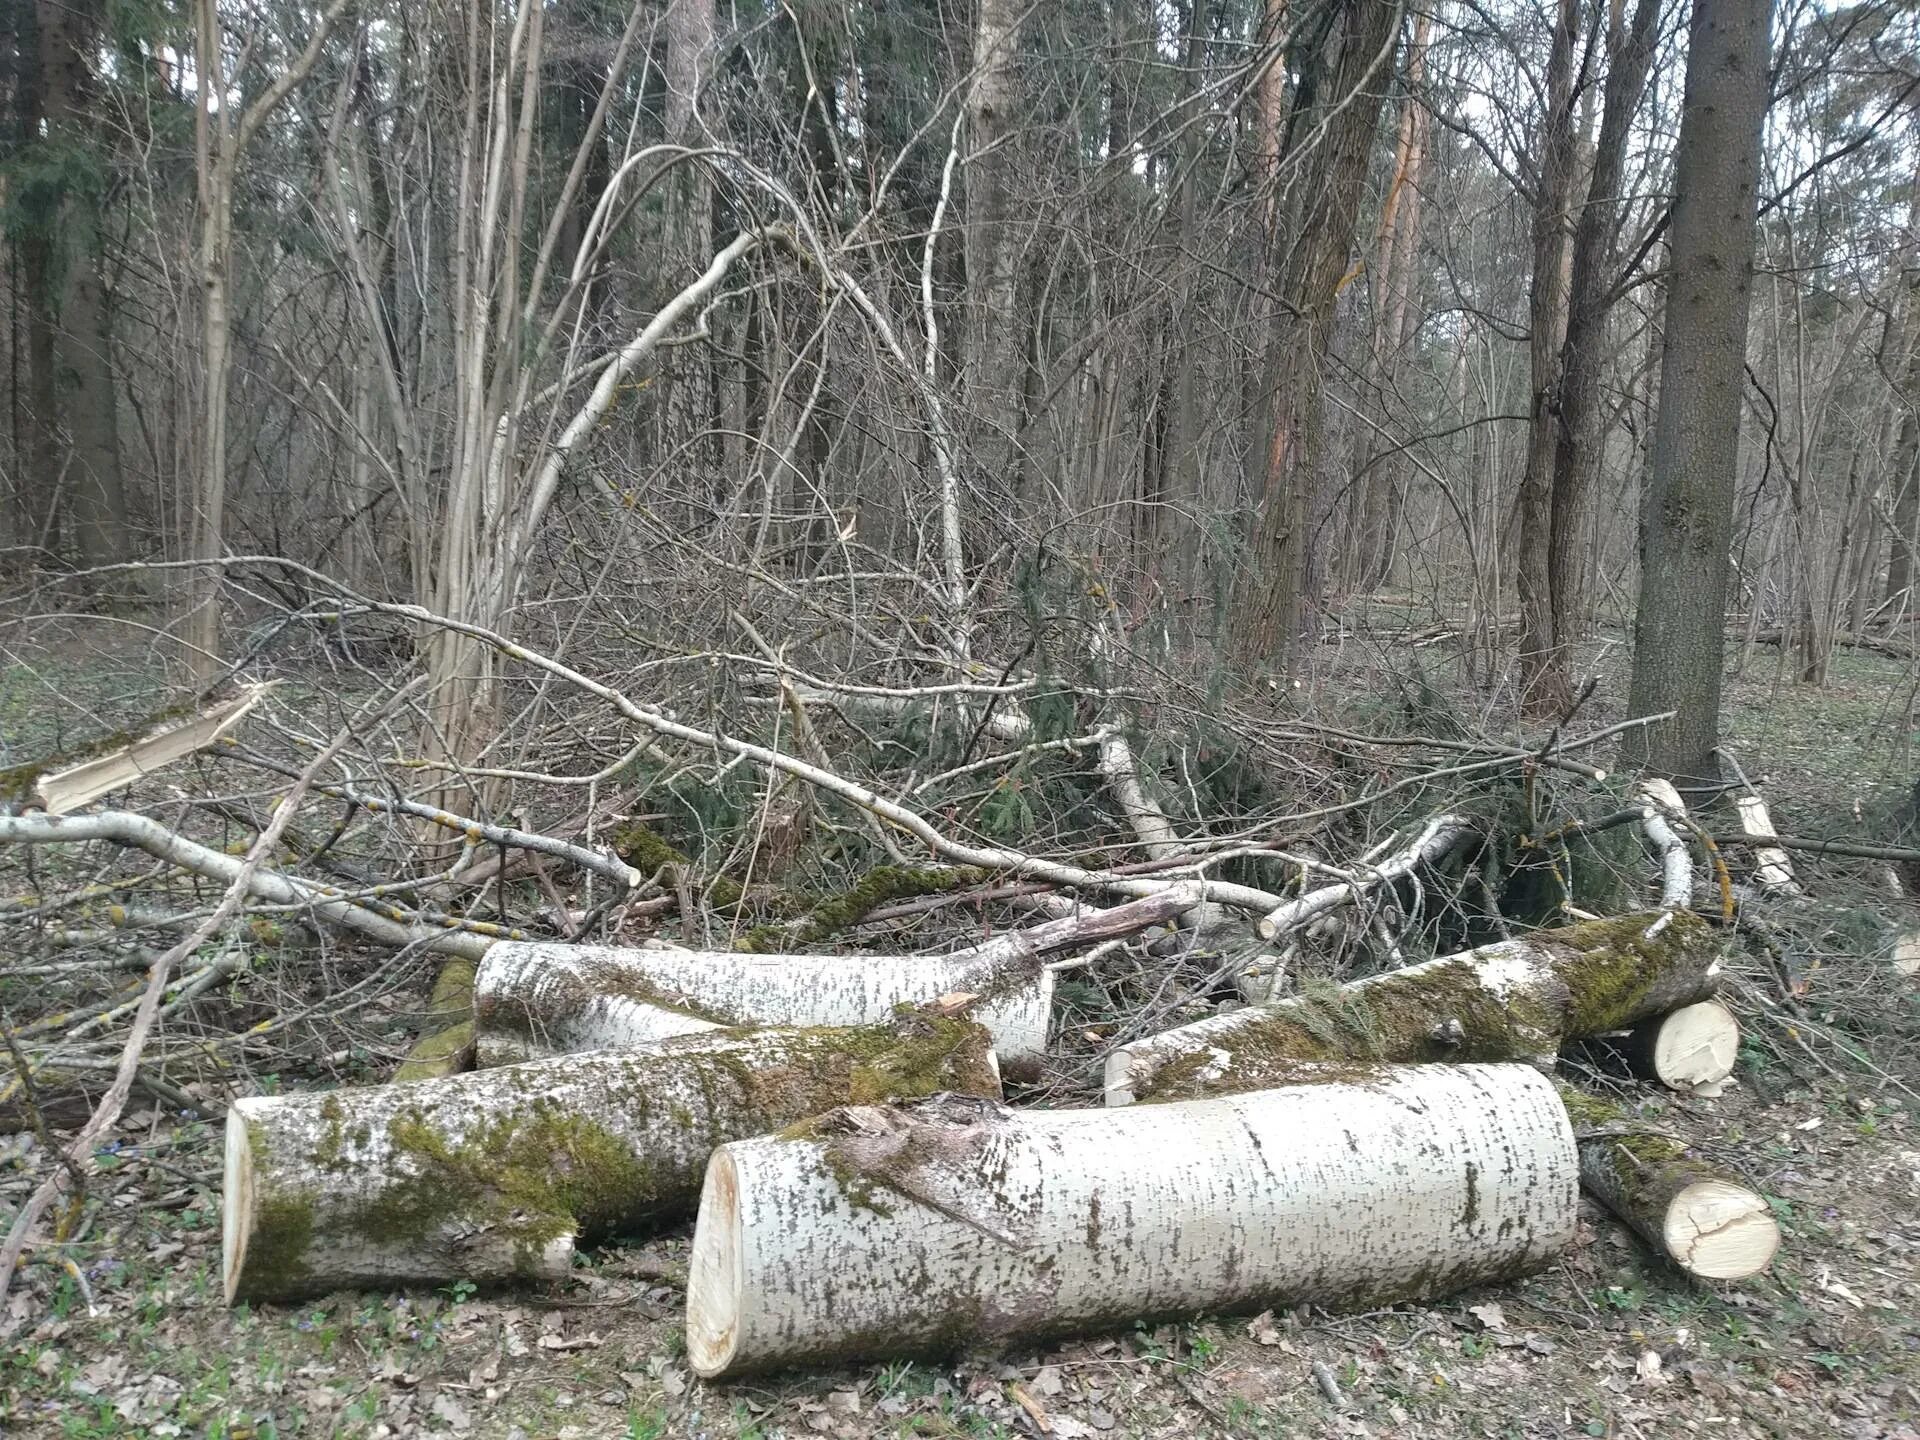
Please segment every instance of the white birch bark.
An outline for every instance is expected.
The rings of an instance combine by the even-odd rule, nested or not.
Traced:
[[[1011,1071],[1036,1069],[1046,1047],[1053,980],[1032,948],[1011,936],[971,950],[935,956],[790,955],[611,948],[528,942],[498,943],[486,954],[475,980],[476,1034],[483,1054],[515,1058],[631,1044],[717,1024],[872,1025],[890,1022],[901,1004],[920,1006],[960,992],[981,997],[968,1013],[989,1031],[1001,1063]]]
[[[1137,1099],[1246,1091],[1284,1077],[1299,1060],[1548,1062],[1567,1039],[1616,1031],[1713,995],[1721,966],[1718,933],[1692,913],[1668,911],[1593,921],[1448,956],[1356,981],[1329,996],[1306,995],[1220,1014],[1118,1048],[1106,1059],[1106,1104],[1123,1106]]]
[[[1474,835],[1473,826],[1462,816],[1447,814],[1432,818],[1409,846],[1357,875],[1352,882],[1343,881],[1316,889],[1268,912],[1257,924],[1261,937],[1269,940],[1294,930],[1335,909],[1355,903],[1365,891],[1403,878],[1420,866],[1437,860]]]
[[[1754,880],[1764,894],[1800,898],[1804,893],[1798,884],[1790,858],[1785,850],[1773,845],[1753,849]],[[1736,798],[1737,817],[1743,834],[1751,839],[1775,839],[1777,834],[1765,802],[1756,794]]]
[[[1685,817],[1684,801],[1670,781],[1656,778],[1642,782],[1635,790],[1635,797],[1645,808],[1641,831],[1659,855],[1662,879],[1661,908],[1666,909],[1685,909],[1691,906],[1694,874],[1691,856],[1685,840],[1672,825],[1670,817]]]
[[[576,1238],[641,1229],[682,1216],[694,1203],[708,1156],[717,1144],[782,1128],[837,1105],[952,1091],[998,1097],[985,1032],[968,1022],[915,1017],[892,1028],[736,1031],[676,1037],[633,1052],[600,1052],[399,1085],[236,1100],[228,1113],[224,1206],[223,1263],[226,1299],[282,1299],[339,1288],[564,1274]]]
[[[1574,1236],[1577,1162],[1572,1132],[1552,1084],[1526,1066],[1422,1067],[1390,1071],[1370,1083],[1307,1085],[1218,1100],[1113,1111],[1022,1112],[946,1100],[895,1111],[861,1107],[822,1118],[815,1139],[766,1138],[722,1146],[707,1169],[689,1274],[687,1344],[693,1370],[708,1377],[851,1357],[934,1351],[1112,1327],[1146,1315],[1304,1303],[1362,1307],[1433,1294],[1538,1268]]]

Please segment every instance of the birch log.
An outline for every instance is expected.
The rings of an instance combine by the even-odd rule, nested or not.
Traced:
[[[1302,1060],[1417,1062],[1549,1061],[1567,1039],[1615,1031],[1713,995],[1720,969],[1720,940],[1708,923],[1690,912],[1669,911],[1592,921],[1444,957],[1361,980],[1331,991],[1221,1014],[1119,1047],[1106,1059],[1106,1104],[1240,1092],[1287,1080],[1291,1066]]]
[[[226,1300],[290,1298],[345,1287],[564,1274],[577,1239],[638,1229],[683,1216],[693,1206],[708,1156],[716,1144],[781,1128],[832,1107],[949,1091],[998,1097],[986,1032],[971,1022],[915,1014],[887,1028],[731,1031],[681,1036],[635,1051],[580,1055],[402,1085],[236,1100],[229,1110],[225,1165],[223,1260]]]
[[[1718,1085],[1731,1075],[1737,1059],[1740,1037],[1738,1021],[1724,1005],[1709,999],[1638,1024],[1621,1043],[1620,1050],[1636,1074],[1682,1092]]]
[[[1557,1255],[1574,1235],[1577,1161],[1571,1131],[1551,1083],[1525,1066],[1402,1068],[1366,1085],[1318,1085],[1125,1111],[1021,1112],[945,1100],[906,1109],[857,1108],[822,1117],[812,1138],[767,1138],[726,1145],[714,1154],[703,1188],[689,1274],[686,1336],[691,1367],[702,1377],[1108,1329],[1144,1316],[1303,1303],[1369,1307],[1526,1273]]]
[[[1755,882],[1764,894],[1797,899],[1805,895],[1797,881],[1791,860],[1787,852],[1776,845],[1756,844],[1753,853]],[[1774,841],[1777,834],[1764,800],[1756,793],[1736,799],[1736,813],[1743,837],[1752,842]]]
[[[925,956],[765,954],[608,948],[517,942],[494,945],[479,969],[475,990],[476,1030],[482,1064],[649,1041],[665,1030],[715,1024],[862,1025],[888,1022],[900,1004],[921,1005],[958,993],[979,997],[969,1013],[988,1029],[1006,1073],[1023,1076],[1037,1071],[1046,1046],[1054,982],[1041,957],[1053,952],[1124,936],[1173,919],[1195,903],[1184,886],[1106,909],[1087,909],[950,954]]]
[[[1661,907],[1665,909],[1686,909],[1692,902],[1693,870],[1692,859],[1685,840],[1673,826],[1672,819],[1686,815],[1684,801],[1670,781],[1656,777],[1642,782],[1633,793],[1643,808],[1642,832],[1659,856],[1662,881]]]
[[[1680,1141],[1646,1132],[1625,1109],[1561,1085],[1562,1098],[1578,1135],[1581,1185],[1676,1267],[1705,1280],[1746,1279],[1767,1269],[1780,1245],[1780,1231],[1765,1197],[1730,1172],[1692,1157]]]

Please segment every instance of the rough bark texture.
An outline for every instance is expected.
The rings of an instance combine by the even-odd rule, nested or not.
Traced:
[[[635,1052],[586,1055],[393,1086],[236,1101],[228,1114],[223,1255],[226,1300],[287,1298],[343,1287],[550,1274],[566,1270],[575,1239],[638,1229],[683,1215],[693,1205],[708,1156],[716,1144],[773,1131],[833,1107],[948,1092],[998,1097],[985,1031],[968,1022],[914,1015],[889,1028],[756,1031],[679,1037]]]
[[[808,1138],[770,1138],[725,1146],[714,1155],[703,1190],[689,1278],[687,1340],[691,1366],[705,1377],[861,1356],[934,1351],[1109,1327],[1145,1316],[1300,1303],[1353,1307],[1424,1297],[1537,1269],[1570,1243],[1575,1225],[1576,1155],[1565,1112],[1550,1082],[1525,1067],[1431,1067],[1394,1071],[1360,1085],[1310,1085],[1219,1100],[1122,1111],[1015,1112],[943,1102],[902,1111],[863,1109],[822,1117]]]
[[[1692,913],[1662,912],[1599,920],[1428,961],[1326,992],[1221,1014],[1121,1047],[1107,1059],[1105,1084],[1107,1104],[1243,1092],[1290,1079],[1300,1061],[1423,1062],[1539,1061],[1553,1056],[1567,1039],[1613,1031],[1709,997],[1716,987],[1721,947],[1715,931]]]
[[[1577,1133],[1599,1126],[1630,1133],[1583,1134],[1579,1142],[1581,1184],[1674,1265],[1705,1280],[1745,1279],[1766,1269],[1781,1243],[1778,1229],[1765,1198],[1724,1169],[1692,1159],[1680,1142],[1642,1132],[1632,1133],[1633,1117],[1621,1108],[1562,1086],[1562,1098]]]
[[[1234,660],[1251,669],[1288,663],[1303,623],[1311,581],[1308,553],[1317,497],[1323,434],[1323,385],[1337,302],[1347,270],[1377,122],[1390,75],[1387,53],[1402,11],[1392,0],[1340,0],[1327,31],[1304,62],[1301,86],[1295,97],[1284,160],[1298,162],[1284,183],[1289,224],[1277,226],[1270,267],[1279,304],[1273,315],[1264,362],[1266,424],[1252,451],[1252,488],[1259,505],[1229,614],[1229,644]]]
[[[1526,704],[1537,713],[1558,712],[1569,700],[1563,667],[1554,663],[1555,641],[1549,567],[1554,455],[1559,418],[1562,349],[1567,321],[1572,227],[1570,217],[1575,168],[1574,51],[1583,10],[1580,0],[1558,0],[1548,59],[1546,98],[1534,185],[1532,227],[1533,267],[1529,293],[1531,413],[1524,468],[1517,497],[1519,533],[1515,570],[1521,617],[1520,657]]]
[[[1730,541],[1749,314],[1760,143],[1768,96],[1768,22],[1771,6],[1764,0],[1696,0],[1691,19],[1683,115],[1675,162],[1672,252],[1650,481],[1642,502],[1640,583],[1629,712],[1641,716],[1675,709],[1675,718],[1627,732],[1627,756],[1687,784],[1718,784],[1717,745]]]

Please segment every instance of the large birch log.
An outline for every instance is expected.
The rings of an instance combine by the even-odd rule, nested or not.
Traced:
[[[1765,1197],[1728,1171],[1694,1158],[1680,1141],[1634,1129],[1634,1118],[1622,1108],[1562,1085],[1561,1095],[1579,1137],[1580,1176],[1583,1187],[1673,1264],[1704,1280],[1738,1280],[1760,1273],[1769,1266],[1780,1244],[1779,1230]]]
[[[290,1298],[344,1287],[564,1274],[576,1240],[650,1227],[691,1210],[713,1146],[778,1129],[834,1107],[950,1091],[997,1098],[998,1085],[985,1030],[966,1021],[914,1014],[889,1028],[725,1031],[673,1038],[641,1050],[580,1055],[402,1085],[236,1100],[229,1111],[225,1168],[223,1260],[226,1300]]]
[[[886,1023],[900,1004],[923,1005],[957,993],[979,997],[969,1013],[991,1033],[1000,1063],[1011,1076],[1035,1073],[1045,1052],[1054,985],[1045,954],[1130,934],[1171,919],[1192,905],[1191,895],[1169,891],[1107,909],[1082,911],[943,956],[793,955],[608,948],[515,942],[495,945],[480,966],[475,990],[476,1032],[482,1064],[643,1042],[710,1024],[858,1025]]]
[[[1220,1014],[1117,1048],[1106,1061],[1106,1104],[1241,1092],[1284,1081],[1299,1061],[1470,1062],[1549,1061],[1566,1040],[1630,1028],[1639,1021],[1712,996],[1718,982],[1721,945],[1713,928],[1691,912],[1670,911],[1591,921],[1424,962],[1321,993]]]
[[[724,1146],[713,1155],[702,1193],[689,1276],[686,1336],[691,1367],[703,1377],[1115,1327],[1144,1316],[1288,1304],[1373,1306],[1529,1272],[1560,1252],[1574,1235],[1577,1162],[1570,1128],[1552,1084],[1528,1067],[1429,1067],[1395,1070],[1366,1085],[1310,1085],[1219,1100],[1114,1111],[1020,1112],[944,1100],[900,1110],[856,1109],[822,1117],[811,1138],[764,1138]]]

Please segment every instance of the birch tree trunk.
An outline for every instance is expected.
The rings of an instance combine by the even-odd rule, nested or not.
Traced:
[[[1405,1068],[1363,1085],[1309,1085],[1218,1100],[1121,1111],[1009,1112],[992,1106],[943,1101],[902,1110],[852,1109],[821,1118],[808,1138],[769,1138],[722,1146],[707,1169],[690,1267],[686,1334],[691,1367],[706,1378],[864,1356],[936,1351],[1113,1327],[1143,1316],[1307,1303],[1355,1308],[1385,1304],[1528,1273],[1566,1248],[1574,1234],[1577,1159],[1566,1113],[1550,1082],[1523,1066]]]
[[[337,1288],[564,1274],[576,1240],[639,1229],[681,1216],[693,1204],[708,1156],[717,1144],[782,1128],[836,1106],[953,1091],[992,1098],[999,1094],[984,1030],[964,1021],[912,1015],[890,1028],[751,1031],[682,1036],[630,1053],[603,1052],[400,1085],[237,1100],[229,1112],[226,1140],[223,1258],[226,1300],[291,1298]]]
[[[901,1004],[920,1005],[960,992],[981,997],[970,1014],[988,1029],[1002,1063],[1012,1071],[1036,1071],[1046,1048],[1053,979],[1031,947],[1014,937],[947,956],[780,955],[611,948],[523,942],[497,943],[482,961],[476,981],[475,1011],[482,1063],[635,1043],[721,1024],[870,1025],[887,1023]]]

